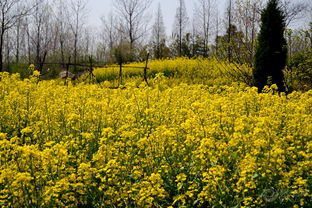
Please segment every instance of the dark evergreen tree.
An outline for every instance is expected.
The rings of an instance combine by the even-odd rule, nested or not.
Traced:
[[[287,45],[286,41],[284,37],[285,23],[285,16],[283,12],[278,5],[279,1],[277,0],[270,0],[265,8],[262,12],[261,17],[261,26],[260,33],[258,37],[258,44],[256,49],[255,60],[255,66],[253,72],[254,83],[257,88],[261,91],[265,85],[272,84],[276,84],[278,87],[280,92],[285,91],[283,70],[286,64],[287,60]]]

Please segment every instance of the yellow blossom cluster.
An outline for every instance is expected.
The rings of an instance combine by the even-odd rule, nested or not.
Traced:
[[[249,83],[251,76],[251,68],[245,65],[241,65],[230,63],[213,58],[202,58],[200,57],[191,59],[183,57],[173,59],[157,60],[153,60],[148,63],[147,77],[154,78],[158,73],[162,73],[165,77],[170,78],[168,85],[184,83],[191,84],[203,84],[211,86],[229,84],[233,82],[242,82]],[[118,81],[119,71],[119,66],[111,66],[107,68],[95,68],[94,73],[98,81]],[[130,78],[134,79],[137,78],[142,79],[144,72],[145,63],[141,62],[137,63],[124,64],[123,75],[126,78]],[[155,80],[150,80],[150,82],[155,82]]]
[[[238,84],[226,86],[216,86],[179,84],[173,87],[128,86],[116,89],[111,89],[102,84],[94,85],[82,84],[64,86],[56,81],[38,81],[36,76],[23,80],[16,75],[1,72],[0,77],[0,207],[246,207],[311,207],[312,171],[312,91],[304,92],[294,92],[288,95],[275,93],[274,89],[268,88],[266,93],[258,94],[257,89]]]

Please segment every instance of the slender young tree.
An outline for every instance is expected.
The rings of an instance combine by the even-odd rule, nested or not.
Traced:
[[[215,23],[216,21],[215,30],[215,53],[216,57],[219,57],[219,45],[218,41],[219,37],[219,23],[220,25],[219,20],[219,12],[217,9],[216,18]]]
[[[308,2],[310,2],[311,1],[301,0],[295,0],[297,1],[291,0],[281,0],[280,5],[282,6],[280,6],[283,11],[285,15],[285,19],[286,27],[287,27],[298,20],[305,18],[305,14],[304,14],[306,10],[310,12],[312,10],[309,10],[308,6]]]
[[[212,30],[213,17],[215,14],[215,10],[214,12],[213,8],[216,8],[216,1],[214,0],[196,0],[198,1],[198,5],[196,8],[197,12],[195,16],[196,18],[197,16],[196,22],[198,22],[199,23],[198,28],[200,35],[202,38],[202,42],[203,54],[205,57],[208,56],[209,46],[210,36],[212,32],[211,30]]]
[[[120,18],[120,21],[122,25],[122,32],[125,33],[128,40],[130,49],[131,59],[134,59],[134,50],[136,45],[138,41],[144,37],[147,31],[147,26],[148,20],[147,22],[148,17],[146,16],[147,12],[148,9],[152,2],[152,0],[115,0],[114,4],[117,14]]]
[[[262,12],[261,17],[261,22],[260,33],[258,37],[258,44],[256,49],[255,60],[255,66],[253,72],[254,83],[257,88],[261,91],[265,85],[270,84],[276,84],[280,91],[285,91],[284,82],[283,70],[286,64],[287,58],[287,45],[286,41],[284,37],[285,25],[285,16],[278,4],[280,2],[277,0],[270,0],[265,8]]]
[[[73,0],[71,2],[70,24],[69,22],[70,28],[70,29],[72,32],[74,43],[73,49],[74,49],[73,55],[74,63],[74,70],[77,71],[77,65],[79,52],[78,51],[80,45],[79,40],[83,31],[86,15],[86,6],[87,4],[85,0],[77,0],[73,1]]]
[[[114,49],[117,44],[119,39],[118,36],[119,35],[117,25],[116,27],[116,22],[118,22],[118,20],[116,16],[111,12],[110,12],[106,18],[104,15],[101,19],[103,27],[103,30],[101,31],[102,43],[104,47],[107,51],[105,52],[106,60],[107,62],[112,63],[113,63],[114,59]]]
[[[4,57],[3,51],[5,44],[4,39],[5,41],[5,36],[6,32],[10,29],[23,17],[29,14],[32,8],[31,6],[24,4],[22,4],[26,1],[18,0],[0,0],[0,72],[4,71],[3,70],[3,55]]]
[[[15,62],[18,63],[19,63],[20,49],[20,40],[21,36],[20,32],[22,24],[22,18],[19,18],[16,23],[16,44],[15,42],[16,46],[16,51],[15,58],[16,56]]]
[[[35,55],[33,62],[36,66],[36,70],[41,71],[42,71],[46,58],[51,49],[51,44],[53,35],[52,34],[51,19],[52,15],[50,11],[50,6],[47,0],[44,1],[40,0],[35,0],[35,4],[36,6],[32,15],[31,14],[32,20],[32,22],[29,37],[30,37],[31,47],[32,48]]]
[[[243,36],[244,40],[242,47],[241,53],[237,54],[239,59],[240,60],[245,63],[248,63],[249,65],[253,65],[254,51],[254,45],[256,38],[256,34],[258,33],[260,20],[260,12],[263,2],[263,0],[236,0],[235,3],[235,7],[234,11],[237,23],[238,29],[238,30],[243,32]]]
[[[178,42],[178,56],[180,56],[185,55],[182,53],[183,49],[183,38],[186,34],[186,31],[189,23],[189,19],[187,13],[184,0],[179,0],[179,6],[177,9],[177,11],[175,17],[174,32],[174,36],[177,42]]]
[[[61,63],[62,63],[62,67],[65,68],[65,63],[67,60],[66,55],[70,52],[68,51],[69,47],[69,41],[70,35],[69,27],[68,8],[66,7],[66,3],[69,3],[62,0],[58,0],[56,3],[55,7],[56,11],[55,10],[56,16],[55,18],[56,24],[57,35],[56,36],[59,47]]]
[[[157,9],[155,21],[152,28],[152,34],[151,38],[152,46],[154,54],[154,58],[158,59],[163,58],[163,50],[164,52],[166,38],[165,29],[162,13],[160,3],[158,6],[158,11]]]
[[[27,23],[26,18],[20,18],[12,29],[13,29],[11,36],[15,38],[11,38],[13,41],[13,54],[12,54],[14,57],[13,61],[16,63],[19,63],[25,61],[26,56],[27,57],[26,49],[26,45],[27,39],[26,41],[27,35],[27,31],[25,26]]]
[[[227,16],[228,20],[227,24],[228,30],[228,34],[227,45],[228,43],[227,49],[228,61],[231,62],[232,60],[232,55],[231,42],[232,38],[231,33],[232,35],[232,29],[231,31],[233,25],[232,23],[233,19],[232,14],[233,16],[232,12],[233,8],[232,9],[233,4],[232,0],[230,0],[228,1]]]

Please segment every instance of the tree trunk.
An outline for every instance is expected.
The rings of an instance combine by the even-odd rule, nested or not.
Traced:
[[[4,34],[5,30],[4,19],[2,19],[1,26],[0,32],[1,30],[0,37],[0,72],[3,72],[3,56],[4,40]]]
[[[64,42],[65,41],[61,40],[60,43],[61,57],[62,67],[65,68],[65,63],[64,48]],[[62,37],[60,38],[62,39]]]
[[[28,20],[26,17],[26,25],[27,39],[27,47],[28,59],[28,63],[30,66],[31,62],[31,53],[30,49],[31,51],[30,46],[30,34],[28,22]]]
[[[43,56],[41,60],[40,61],[40,71],[44,70],[43,69],[44,63],[47,55],[47,51],[45,51]]]
[[[3,49],[4,37],[4,33],[3,28],[0,35],[0,72],[3,72]]]
[[[122,59],[119,64],[120,65],[119,74],[119,85],[122,85]]]
[[[180,12],[179,16],[180,14],[179,19],[179,56],[182,56],[182,1],[180,0],[180,9],[179,14]]]
[[[130,47],[130,61],[134,61],[134,56],[133,49],[134,47],[133,48],[134,42],[134,34],[132,33],[134,33],[133,29],[134,31],[133,25],[132,14],[130,14],[129,21],[129,31]]]
[[[10,72],[10,45],[9,38],[9,34],[7,31],[6,36],[7,41],[6,48],[6,71],[9,72]]]
[[[219,39],[218,35],[219,37],[219,16],[217,11],[216,24],[216,41],[215,39],[216,43],[216,50],[215,48],[216,51],[215,52],[218,59],[218,53],[219,55],[218,51],[219,53],[219,45],[218,41],[219,43],[218,37]]]
[[[148,86],[149,84],[148,83],[147,74],[148,62],[149,58],[149,54],[148,52],[146,59],[144,71],[144,81],[145,81]]]
[[[35,66],[36,70],[40,71],[40,45],[41,44],[37,43],[36,48],[36,53]]]
[[[232,56],[231,45],[230,47],[231,41],[231,37],[232,39],[231,35],[232,29],[231,30],[232,20],[231,16],[232,14],[232,0],[229,1],[228,17],[228,31],[229,29],[228,36],[228,61],[231,62]]]
[[[76,73],[77,69],[77,48],[78,36],[76,32],[75,36],[74,45],[74,70]]]
[[[250,56],[251,64],[253,67],[254,51],[255,35],[255,31],[256,17],[256,6],[254,3],[253,10],[252,24],[251,39],[251,54]]]
[[[20,42],[19,37],[20,39],[20,19],[17,24],[17,28],[16,41],[16,63],[19,63],[19,54]]]

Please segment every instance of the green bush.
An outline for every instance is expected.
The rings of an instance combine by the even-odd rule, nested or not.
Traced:
[[[30,74],[29,68],[29,64],[21,63],[11,63],[10,66],[10,72],[13,73],[19,73],[22,79],[23,78],[27,78]]]
[[[285,73],[288,87],[290,91],[294,90],[307,91],[311,89],[312,89],[312,49],[308,49],[310,50],[307,50],[297,54],[290,58],[290,60],[287,69]]]

